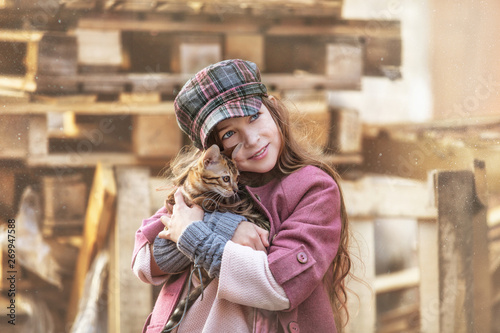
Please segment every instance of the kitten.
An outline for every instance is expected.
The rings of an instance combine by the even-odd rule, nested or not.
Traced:
[[[217,145],[213,145],[203,152],[181,157],[175,160],[171,166],[173,177],[173,185],[175,186],[167,196],[166,205],[171,214],[171,206],[175,203],[174,194],[177,188],[180,187],[185,201],[188,206],[196,204],[202,207],[205,211],[210,212],[216,211],[224,212],[228,211],[237,214],[241,215],[251,222],[269,231],[270,227],[269,222],[262,214],[258,212],[257,207],[246,190],[244,188],[240,189],[238,184],[239,176],[239,172],[233,159],[226,156],[227,152],[221,152]],[[232,150],[232,156],[235,156],[241,146],[239,145]]]
[[[270,224],[265,215],[259,212],[254,202],[246,190],[238,188],[239,172],[234,161],[234,157],[242,145],[237,146],[229,152],[221,152],[217,145],[213,145],[204,152],[181,154],[171,163],[172,179],[174,187],[167,197],[166,206],[170,213],[172,207],[175,203],[174,194],[177,188],[180,187],[185,201],[188,206],[195,204],[199,205],[207,212],[219,211],[223,212],[228,211],[243,216],[250,222],[269,231]],[[184,314],[202,293],[204,285],[208,285],[212,280],[205,271],[201,270],[203,284],[193,289],[186,298],[180,301],[173,312],[162,332],[168,332],[174,329],[180,323]],[[225,155],[231,153],[232,159]]]

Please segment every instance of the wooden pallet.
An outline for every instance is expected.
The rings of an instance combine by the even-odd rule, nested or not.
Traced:
[[[18,105],[3,108],[6,137],[0,147],[0,158],[24,160],[31,166],[75,167],[88,165],[95,166],[99,161],[115,165],[150,165],[161,166],[176,155],[182,145],[188,142],[177,125],[172,101],[155,104],[154,100],[150,104],[142,102],[141,95],[128,94],[129,103],[117,102],[94,102],[95,96],[91,95],[85,97],[41,98],[40,102],[22,106]],[[296,101],[289,101],[293,126],[300,136],[313,134],[314,140],[309,140],[308,145],[327,154],[326,158],[333,164],[361,164],[361,126],[357,113],[353,110],[341,110],[329,109],[324,101]]]
[[[0,30],[0,64],[0,96],[11,97],[11,99],[24,101],[27,98],[26,93],[32,92],[36,90],[36,85],[35,78],[38,68],[38,51],[39,43],[43,36],[43,33],[38,31],[26,31]]]

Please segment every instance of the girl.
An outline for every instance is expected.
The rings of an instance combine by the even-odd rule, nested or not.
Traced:
[[[175,329],[180,332],[336,332],[336,324],[348,319],[345,280],[350,268],[350,259],[348,251],[348,223],[336,172],[332,168],[301,148],[291,135],[287,109],[275,98],[267,95],[267,88],[261,83],[259,70],[254,63],[237,59],[223,61],[205,68],[188,81],[176,97],[175,106],[178,124],[198,148],[205,149],[215,143],[223,150],[241,146],[234,159],[249,193],[270,220],[270,232],[244,221],[242,217],[231,213],[219,213],[205,214],[199,206],[187,207],[179,190],[175,194],[176,203],[170,216],[163,207],[151,218],[144,220],[136,235],[136,243],[132,265],[134,271],[141,280],[154,284],[166,282],[145,325],[144,332],[160,332],[169,318],[178,300],[188,292],[188,268],[193,261],[197,267],[203,267],[214,280],[206,287],[202,296],[197,299]]]

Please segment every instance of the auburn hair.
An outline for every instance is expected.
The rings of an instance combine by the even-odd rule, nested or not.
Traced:
[[[347,304],[347,296],[346,277],[350,275],[351,261],[349,250],[349,224],[342,193],[339,182],[340,176],[336,170],[328,163],[322,160],[321,155],[317,153],[313,153],[311,149],[306,149],[304,145],[300,144],[294,137],[288,109],[279,99],[275,98],[271,99],[263,96],[262,100],[274,120],[281,135],[281,145],[277,164],[274,171],[279,175],[287,175],[308,165],[312,165],[321,169],[331,176],[337,184],[340,192],[340,199],[341,229],[340,242],[337,253],[331,266],[332,271],[326,274],[324,282],[329,293],[330,299],[336,320],[341,326],[345,326],[349,320],[349,316]],[[210,133],[207,142],[207,146],[214,144],[218,144],[222,151],[224,148],[216,130]],[[251,173],[242,172],[240,178],[242,182],[252,183],[252,180],[258,177],[252,177]]]

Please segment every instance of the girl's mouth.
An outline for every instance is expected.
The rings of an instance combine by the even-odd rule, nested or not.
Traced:
[[[269,145],[269,143],[261,149],[256,153],[249,158],[252,159],[260,159],[264,157],[265,157],[266,153],[267,153],[267,149]]]

